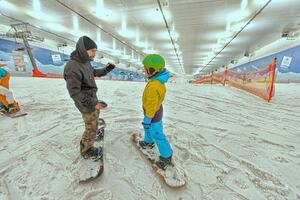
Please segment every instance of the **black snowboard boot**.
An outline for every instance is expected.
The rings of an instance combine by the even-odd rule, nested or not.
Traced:
[[[7,113],[8,112],[7,108],[3,105],[1,106],[0,107],[0,112],[3,113]]]
[[[167,170],[165,169],[169,166],[174,166],[172,162],[172,156],[171,156],[168,158],[164,158],[160,156],[159,155],[159,160],[154,163],[161,169],[163,170]]]
[[[103,154],[102,148],[100,148],[92,147],[88,149],[85,153],[81,153],[81,155],[82,155],[84,159],[90,159],[96,161],[102,158]],[[80,144],[80,149],[83,149],[84,145],[81,141]]]
[[[144,141],[139,141],[138,143],[141,148],[144,149],[151,149],[156,145],[153,143],[148,143]]]
[[[18,111],[16,107],[15,108],[13,104],[9,104],[7,110],[8,113],[13,113]]]

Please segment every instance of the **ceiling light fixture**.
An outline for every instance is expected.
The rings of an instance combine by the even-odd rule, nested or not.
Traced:
[[[138,27],[136,27],[136,38],[135,42],[139,43],[140,41],[140,32]]]
[[[73,29],[74,31],[78,31],[79,29],[79,23],[77,15],[73,15],[72,17],[73,23]]]
[[[241,9],[244,10],[247,8],[248,4],[248,0],[242,0],[241,3]]]
[[[34,11],[40,12],[41,9],[40,0],[33,0],[33,7]]]
[[[32,17],[40,20],[51,22],[55,21],[55,19],[54,15],[51,15],[47,14],[41,10],[41,5],[40,0],[34,0],[32,1],[33,9],[34,10],[30,10],[26,13]]]
[[[114,37],[113,39],[113,49],[115,52],[116,48],[116,41]]]
[[[121,30],[119,32],[120,35],[126,38],[133,38],[136,34],[132,31],[128,30],[127,27],[126,15],[124,14],[123,13],[121,25]]]
[[[13,4],[5,0],[0,0],[0,7],[5,8],[3,9],[15,10],[18,8]]]
[[[52,31],[63,32],[69,32],[69,30],[67,28],[60,24],[56,23],[46,23],[43,25],[49,29],[54,30]]]
[[[235,22],[243,20],[250,15],[250,14],[249,10],[238,10],[236,11],[231,13],[227,16],[227,20],[231,22]]]
[[[100,19],[104,21],[110,22],[114,22],[118,20],[118,14],[117,14],[111,9],[106,8],[106,7],[103,0],[97,0],[96,3],[96,7],[91,8],[93,14]]]
[[[96,40],[99,46],[101,46],[101,33],[98,29],[97,34],[97,35],[96,38],[97,36]]]

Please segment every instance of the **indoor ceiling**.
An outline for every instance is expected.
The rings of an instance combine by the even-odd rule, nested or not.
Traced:
[[[101,52],[127,62],[132,63],[141,69],[141,60],[144,55],[150,53],[159,53],[166,58],[168,68],[175,73],[188,75],[198,73],[208,73],[244,56],[245,52],[252,52],[265,45],[280,38],[283,32],[299,31],[300,27],[300,0],[294,0],[88,0],[26,0],[0,0],[0,10],[3,15],[0,19],[1,24],[9,25],[15,21],[6,17],[7,16],[28,23],[36,27],[34,31],[46,38],[60,42],[73,43],[82,35],[87,35],[96,41]]]

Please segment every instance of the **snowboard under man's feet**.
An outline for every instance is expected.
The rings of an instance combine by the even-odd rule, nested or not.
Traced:
[[[102,118],[99,118],[98,123],[98,132],[97,130],[94,146],[86,157],[81,156],[77,159],[76,159],[74,163],[76,164],[76,176],[78,180],[79,183],[85,183],[95,179],[100,176],[101,176],[104,170],[104,139],[106,123],[105,122]],[[101,104],[101,109],[105,109],[108,105],[103,101],[98,101],[99,104]]]
[[[159,159],[159,154],[156,149],[157,148],[142,148],[140,144],[143,140],[141,136],[140,137],[137,133],[133,133],[131,136],[131,140],[134,145],[143,155],[149,162],[152,166],[156,173],[158,173],[160,177],[169,187],[173,188],[177,188],[184,187],[186,184],[186,175],[183,169],[178,165],[173,162],[175,161],[171,159],[167,160],[163,160]],[[156,163],[160,163],[162,168],[164,168],[165,169],[161,169]]]
[[[101,133],[100,135],[98,134],[96,140],[93,147],[89,150],[91,151],[88,150],[87,154],[81,156],[81,158],[78,164],[79,166],[77,174],[79,183],[85,183],[95,179],[100,176],[101,176],[104,170],[104,129],[106,125],[104,120],[100,118],[98,128],[99,126],[98,133]]]
[[[99,141],[103,140],[104,136],[104,130],[106,126],[106,125],[105,121],[101,118],[99,118],[98,125],[98,131],[96,137],[96,142]]]

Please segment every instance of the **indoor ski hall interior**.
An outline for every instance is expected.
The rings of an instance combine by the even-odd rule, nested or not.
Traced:
[[[0,0],[0,105],[2,109],[0,116],[0,200],[94,200],[98,199],[113,200],[174,200],[300,200],[300,104],[300,0]],[[100,111],[100,117],[106,121],[103,158],[106,168],[101,176],[85,184],[79,184],[77,178],[78,168],[77,161],[80,156],[79,143],[85,128],[83,118],[69,94],[64,73],[66,64],[72,61],[71,54],[82,36],[89,37],[97,46],[96,57],[88,62],[93,70],[104,69],[109,62],[116,67],[104,76],[95,78],[98,99],[106,102],[108,107]],[[159,55],[164,61],[163,71],[169,74],[168,83],[162,84],[166,89],[163,105],[163,131],[173,150],[172,162],[184,172],[186,183],[181,189],[168,187],[144,156],[134,146],[130,139],[131,133],[144,134],[143,92],[153,79],[146,76],[148,72],[144,60],[147,55]]]

